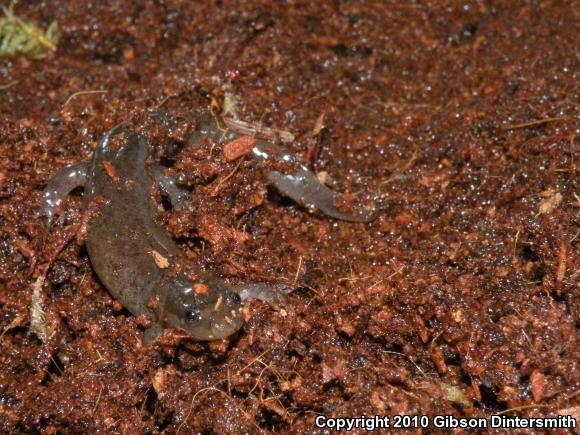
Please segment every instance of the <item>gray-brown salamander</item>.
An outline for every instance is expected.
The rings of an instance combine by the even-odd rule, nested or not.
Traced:
[[[91,162],[67,166],[55,175],[45,189],[42,198],[42,212],[50,222],[61,212],[64,199],[75,187],[84,186],[83,206],[86,213],[95,208],[87,225],[86,244],[91,263],[99,278],[113,296],[121,302],[133,315],[145,315],[153,318],[153,326],[146,332],[145,341],[151,341],[165,326],[183,330],[196,340],[210,340],[224,338],[236,332],[242,326],[241,299],[254,298],[271,301],[285,291],[285,286],[258,283],[229,286],[218,278],[186,273],[179,249],[168,233],[155,221],[156,209],[151,193],[156,184],[164,191],[176,210],[191,203],[189,191],[179,188],[173,179],[162,172],[158,166],[149,163],[149,148],[144,138],[119,125],[107,132],[98,144]],[[313,173],[280,148],[259,139],[252,150],[255,155],[262,158],[276,157],[297,164],[298,172],[286,175],[276,171],[269,172],[268,180],[284,194],[306,206],[319,209],[326,215],[339,219],[364,222],[373,219],[376,212],[364,211],[352,216],[333,207],[338,194],[321,184]],[[220,130],[212,119],[207,119],[194,135],[193,140],[200,140],[204,137],[214,140],[237,138],[239,134]],[[114,147],[113,142],[121,144]]]

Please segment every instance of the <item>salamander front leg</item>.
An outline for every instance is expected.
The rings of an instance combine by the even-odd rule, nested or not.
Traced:
[[[50,181],[42,194],[40,214],[46,217],[48,225],[52,223],[55,217],[62,213],[62,203],[70,193],[74,189],[85,185],[87,178],[88,163],[78,163],[80,164],[69,165],[60,170]]]
[[[190,205],[193,197],[189,191],[178,186],[176,180],[173,176],[164,173],[161,166],[153,166],[153,174],[159,187],[168,197],[174,209],[179,210],[183,209]]]
[[[144,331],[143,339],[143,343],[146,345],[154,342],[159,336],[163,331],[163,327],[159,324],[156,323]]]

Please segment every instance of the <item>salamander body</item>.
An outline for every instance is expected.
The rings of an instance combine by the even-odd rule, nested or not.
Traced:
[[[157,181],[163,181],[173,203],[183,201],[185,193],[177,191],[175,185],[165,179],[156,180],[153,169],[147,162],[149,151],[144,139],[121,126],[117,126],[104,135],[98,146],[90,164],[80,164],[65,168],[44,191],[44,213],[50,220],[56,214],[64,196],[77,185],[85,185],[84,209],[95,208],[87,228],[86,244],[91,263],[99,278],[113,296],[119,300],[133,315],[147,315],[154,319],[154,330],[164,327],[182,329],[198,340],[211,340],[227,337],[239,329],[243,322],[240,310],[240,296],[215,277],[191,279],[180,258],[180,251],[170,236],[155,220],[155,205],[150,194]],[[112,146],[113,139],[124,137],[117,147]]]

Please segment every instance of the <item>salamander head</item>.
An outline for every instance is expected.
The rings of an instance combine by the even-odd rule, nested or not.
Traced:
[[[217,279],[213,279],[202,282],[192,282],[182,277],[178,277],[167,284],[166,299],[159,317],[166,326],[187,331],[196,341],[215,340],[225,338],[234,333],[243,325],[240,302],[240,296],[234,292]]]

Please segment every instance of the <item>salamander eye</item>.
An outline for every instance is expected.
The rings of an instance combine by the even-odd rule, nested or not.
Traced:
[[[239,294],[234,292],[233,291],[229,297],[229,298],[231,302],[232,303],[236,304],[240,304],[241,302],[241,298]]]
[[[200,318],[200,314],[199,310],[189,309],[187,311],[186,309],[184,316],[185,320],[191,322],[189,321],[199,320]]]

